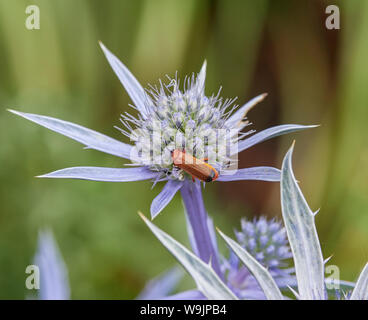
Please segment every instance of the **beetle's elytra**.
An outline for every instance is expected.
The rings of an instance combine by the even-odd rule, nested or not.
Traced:
[[[184,151],[177,149],[175,149],[172,153],[173,164],[186,172],[191,175],[193,180],[198,179],[202,181],[207,182],[215,181],[218,177],[218,171],[212,166],[203,160],[198,159],[189,154]]]

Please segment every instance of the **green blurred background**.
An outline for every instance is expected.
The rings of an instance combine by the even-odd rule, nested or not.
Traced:
[[[0,298],[24,298],[27,293],[25,287],[25,267],[33,261],[38,230],[46,225],[52,228],[68,267],[73,298],[131,299],[137,295],[147,280],[176,263],[135,214],[139,209],[148,216],[150,202],[160,190],[160,184],[152,190],[149,182],[111,183],[63,180],[38,180],[34,176],[69,166],[88,165],[120,167],[124,163],[121,159],[91,150],[83,150],[80,144],[8,113],[6,108],[52,116],[80,124],[127,142],[113,126],[119,124],[119,114],[128,109],[129,98],[108,64],[98,45],[99,39],[128,66],[144,86],[178,70],[180,77],[198,71],[204,59],[208,61],[207,93],[216,92],[221,84],[223,97],[238,97],[238,104],[243,103],[259,93],[269,92],[268,98],[248,115],[255,129],[260,130],[272,125],[285,123],[322,124],[319,128],[275,139],[241,153],[241,166],[272,165],[280,167],[282,157],[295,138],[294,170],[306,197],[313,210],[321,208],[316,220],[325,258],[333,254],[332,264],[339,265],[343,279],[354,280],[368,258],[368,125],[368,0],[335,1],[309,0],[298,1],[252,0],[247,1],[173,0],[120,1],[116,0],[0,0],[0,267]],[[257,215],[280,216],[279,184],[260,182],[208,183],[205,193],[206,206],[215,223],[227,232],[238,226],[240,217]],[[187,245],[182,205],[178,195],[156,220],[156,224]],[[341,15],[341,30],[325,29],[325,7],[330,4],[339,5]],[[25,8],[33,3],[40,7],[41,29],[29,31],[25,27]],[[188,277],[182,287],[189,288],[194,285]]]

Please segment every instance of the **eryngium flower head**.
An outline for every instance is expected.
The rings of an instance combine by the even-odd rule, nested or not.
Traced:
[[[199,159],[205,159],[221,172],[225,169],[229,168],[231,163],[236,164],[236,158],[237,152],[231,153],[237,146],[238,139],[252,132],[239,135],[239,131],[249,123],[243,121],[236,130],[227,121],[233,100],[219,98],[219,94],[208,97],[204,94],[204,82],[206,62],[197,78],[193,75],[185,79],[182,91],[177,78],[172,79],[168,77],[168,84],[163,84],[160,80],[160,87],[151,87],[147,92],[150,98],[146,108],[146,117],[135,118],[128,114],[122,115],[122,122],[128,130],[120,130],[135,143],[133,153],[137,163],[148,166],[153,170],[161,172],[172,179],[183,180],[188,174],[173,164],[172,152],[177,149],[182,150]],[[133,131],[132,124],[135,128]]]
[[[266,268],[272,270],[287,266],[287,264],[284,260],[292,257],[286,234],[286,231],[281,224],[273,219],[268,221],[263,216],[258,219],[255,218],[252,222],[245,219],[241,220],[241,231],[234,231],[239,244],[241,245]]]
[[[241,219],[241,231],[234,231],[239,244],[271,273],[280,287],[295,284],[295,278],[292,274],[294,270],[288,267],[288,263],[287,259],[291,258],[292,256],[288,242],[285,228],[278,222],[274,219],[268,221],[265,217],[261,217],[250,222],[245,219]],[[223,267],[227,272],[227,281],[228,285],[240,298],[263,299],[264,295],[256,280],[244,265],[242,265],[236,255],[231,250],[229,260],[224,261]]]
[[[258,180],[276,182],[280,181],[280,170],[273,167],[262,166],[238,169],[231,164],[237,164],[237,154],[259,143],[277,136],[314,127],[291,124],[271,127],[244,139],[251,131],[241,133],[242,129],[247,126],[246,115],[251,108],[264,99],[265,94],[255,97],[235,111],[236,106],[232,106],[233,100],[222,100],[219,95],[208,97],[204,94],[206,73],[206,63],[204,63],[197,77],[193,76],[185,80],[181,90],[177,78],[169,80],[167,84],[145,90],[124,64],[100,42],[106,58],[133,101],[133,106],[138,112],[137,119],[125,112],[121,120],[127,128],[120,130],[134,141],[133,145],[124,143],[92,130],[76,124],[51,117],[11,110],[10,111],[29,120],[73,139],[85,145],[89,149],[93,149],[130,160],[133,167],[129,168],[84,167],[74,167],[58,170],[38,177],[47,178],[62,178],[116,182],[141,181],[139,180],[168,181],[161,192],[153,201],[151,207],[151,218],[156,217],[165,207],[179,190],[191,179],[190,175],[174,164],[171,154],[176,148],[199,159],[208,158],[208,163],[201,167],[211,168],[211,173],[217,181]]]

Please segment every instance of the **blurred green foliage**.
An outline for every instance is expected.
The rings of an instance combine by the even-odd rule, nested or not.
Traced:
[[[241,165],[264,164],[280,166],[282,158],[293,138],[297,140],[294,159],[294,170],[308,201],[314,209],[321,207],[317,223],[325,257],[335,255],[330,263],[339,265],[342,278],[353,281],[368,257],[368,147],[367,143],[368,97],[368,2],[364,0],[342,1],[271,1],[149,0],[143,1],[99,0],[0,0],[0,164],[0,298],[24,298],[27,294],[24,284],[26,266],[32,262],[38,231],[41,227],[51,226],[69,269],[73,298],[134,298],[149,279],[174,264],[174,260],[156,240],[135,213],[139,210],[148,215],[150,202],[159,191],[160,185],[151,190],[150,182],[110,183],[61,180],[38,180],[33,176],[69,166],[88,165],[120,167],[125,163],[121,159],[91,150],[82,150],[81,145],[6,112],[6,108],[47,115],[74,122],[127,142],[112,125],[119,125],[119,114],[128,110],[129,98],[106,61],[97,43],[99,39],[126,64],[144,85],[177,71],[182,76],[198,71],[204,59],[208,61],[207,93],[216,92],[221,84],[224,97],[238,96],[239,105],[260,92],[269,92],[269,98],[249,114],[256,130],[280,123],[322,124],[318,129],[281,138],[254,148],[241,157]],[[205,195],[206,205],[217,226],[228,232],[238,226],[239,217],[265,214],[272,216],[280,215],[278,184],[255,182],[207,185]],[[178,240],[187,244],[184,216],[179,195],[155,221],[158,225]],[[341,14],[341,30],[325,29],[325,9],[328,4],[338,4]],[[31,4],[39,5],[41,15],[41,29],[29,31],[25,27],[25,8]],[[193,284],[188,278],[184,286],[190,288]]]

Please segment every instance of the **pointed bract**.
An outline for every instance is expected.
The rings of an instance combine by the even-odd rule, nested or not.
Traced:
[[[314,220],[314,215],[307,203],[296,181],[293,173],[291,160],[293,149],[292,145],[283,161],[280,186],[281,190],[281,195],[282,213],[284,222],[293,256],[298,284],[298,291],[301,299],[314,300],[323,300],[326,296],[324,281],[324,262]]]
[[[150,300],[165,299],[165,297],[172,293],[175,288],[179,282],[182,278],[183,274],[182,270],[178,267],[174,267],[160,275],[148,282],[142,291],[136,299],[137,300]]]
[[[205,60],[198,75],[197,79],[196,86],[198,90],[198,93],[203,93],[204,95],[205,88],[206,72],[207,64],[206,60]]]
[[[58,248],[51,231],[49,230],[44,230],[39,233],[37,252],[35,256],[34,263],[39,268],[40,274],[40,281],[39,300],[68,300],[70,297],[70,292],[67,269]]]
[[[235,300],[237,299],[230,290],[221,280],[217,275],[214,270],[174,239],[153,224],[142,214],[139,215],[158,239],[183,266],[191,276],[196,283],[198,288],[208,299],[215,300]]]
[[[154,199],[151,204],[151,209],[150,207],[151,214],[151,218],[154,219],[168,204],[172,199],[177,192],[182,186],[184,182],[173,180],[169,180],[166,184],[162,190]]]
[[[247,268],[253,275],[256,279],[261,287],[265,295],[268,300],[283,300],[282,294],[272,276],[267,270],[266,268],[261,265],[258,261],[237,243],[235,241],[228,237],[219,230],[218,231],[221,236],[233,251],[244,264]]]
[[[220,175],[217,181],[221,181],[224,182],[228,181],[249,180],[257,180],[273,182],[279,182],[281,177],[281,172],[279,169],[271,167],[252,167],[250,168],[244,168],[236,170],[233,174],[228,174],[232,172],[230,171],[226,172],[226,174]]]
[[[237,152],[240,152],[249,148],[257,144],[272,138],[282,135],[311,128],[318,127],[315,125],[308,125],[306,126],[304,125],[288,124],[286,125],[281,125],[269,128],[259,132],[246,139],[240,141],[239,143]]]
[[[152,171],[145,167],[129,168],[116,168],[94,167],[72,167],[55,171],[44,175],[38,176],[40,178],[65,178],[97,181],[118,182],[138,181],[152,179],[157,177],[158,173]]]
[[[267,93],[263,93],[263,94],[257,96],[249,101],[241,107],[225,121],[228,127],[235,127],[240,126],[241,122],[243,121],[247,114],[253,107],[259,103],[264,100],[267,95]]]
[[[147,106],[150,107],[151,103],[150,99],[145,92],[143,88],[138,81],[123,63],[113,54],[106,48],[102,42],[99,42],[100,46],[102,49],[110,65],[122,84],[132,100],[134,104],[137,108],[143,117],[147,117]]]
[[[351,295],[350,300],[368,300],[368,263],[367,263],[362,271],[354,288]]]
[[[95,131],[73,123],[69,122],[46,116],[28,113],[25,113],[9,109],[9,111],[13,113],[63,135],[75,140],[83,144],[89,148],[117,156],[127,159],[130,159],[131,155],[132,146],[121,142]]]

